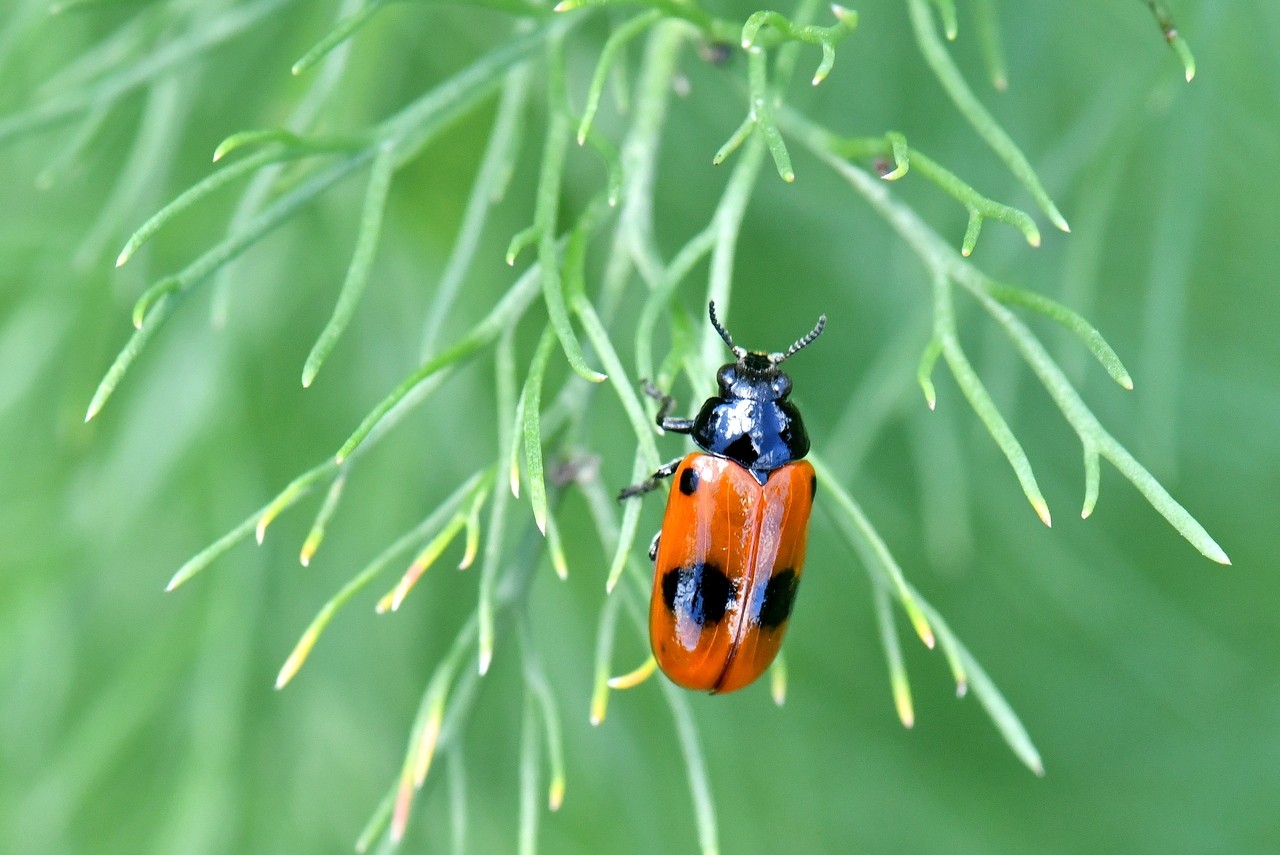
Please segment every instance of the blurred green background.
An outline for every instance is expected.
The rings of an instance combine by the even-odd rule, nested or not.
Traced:
[[[1279,394],[1280,7],[1260,0],[1168,2],[1200,63],[1190,86],[1141,3],[997,4],[1011,84],[1003,95],[986,86],[967,3],[954,53],[967,78],[1028,155],[1074,229],[1031,251],[1011,229],[989,222],[973,261],[994,276],[1058,297],[1094,321],[1135,375],[1135,392],[1119,390],[1072,339],[1031,317],[1101,420],[1198,517],[1235,561],[1224,569],[1199,556],[1105,462],[1099,509],[1085,525],[1076,514],[1083,488],[1078,441],[1000,332],[962,299],[964,344],[1029,452],[1055,516],[1052,531],[1036,521],[1007,465],[941,366],[937,412],[925,409],[914,376],[931,309],[922,265],[859,197],[797,146],[794,186],[764,168],[739,239],[731,327],[741,343],[779,349],[826,311],[829,331],[790,367],[815,445],[864,505],[913,582],[944,615],[1016,708],[1045,760],[1042,780],[1018,764],[973,697],[957,700],[943,659],[902,632],[917,710],[912,731],[895,718],[866,576],[820,506],[788,645],[790,697],[777,709],[762,684],[728,697],[691,696],[725,852],[1269,852],[1280,842],[1280,660],[1275,644]],[[27,132],[8,124],[94,76],[95,48],[143,19],[139,58],[247,3],[101,3],[50,17],[46,0],[18,2],[0,16],[0,706],[0,852],[346,852],[395,777],[424,682],[475,601],[475,575],[453,572],[456,545],[394,617],[372,614],[396,567],[336,619],[293,684],[276,693],[274,674],[317,608],[355,571],[494,454],[493,366],[489,354],[456,375],[357,466],[324,548],[306,570],[295,558],[320,497],[276,521],[261,548],[243,543],[179,592],[160,593],[176,567],[337,447],[370,408],[418,362],[425,311],[453,239],[494,111],[492,98],[396,176],[372,281],[352,325],[311,390],[297,383],[303,359],[329,314],[351,252],[364,178],[343,181],[232,267],[225,325],[210,324],[213,288],[202,287],[157,334],[100,417],[81,423],[95,385],[129,335],[129,308],[144,288],[220,239],[240,189],[221,192],[182,215],[121,271],[111,265],[125,238],[159,206],[210,172],[209,153],[230,132],[281,125],[307,86],[288,67],[332,25],[334,3],[286,3],[203,55],[178,63],[96,115],[100,102]],[[543,561],[530,595],[531,632],[562,714],[568,777],[564,808],[540,818],[544,852],[690,852],[698,845],[683,763],[658,681],[613,695],[604,725],[587,724],[592,658],[608,559],[572,489],[559,509],[572,575],[560,584]],[[868,0],[827,84],[791,87],[790,103],[844,134],[894,129],[994,199],[1030,207],[1024,193],[956,112],[917,54],[902,3]],[[347,71],[320,113],[324,131],[356,130],[392,112],[506,37],[508,18],[490,10],[405,3],[385,10],[355,38]],[[681,56],[689,92],[671,102],[654,205],[660,247],[668,256],[705,223],[729,173],[708,161],[743,116],[745,63],[709,66],[691,46]],[[466,852],[515,851],[521,690],[518,646],[505,632],[458,744],[466,798]],[[495,212],[442,341],[471,325],[511,283],[505,243],[530,220],[544,119],[532,113],[513,188]],[[609,493],[629,480],[635,445],[613,392],[597,390],[584,439]],[[417,801],[404,849],[448,852],[453,844],[443,759]],[[964,211],[935,188],[910,176],[891,189],[958,246]],[[571,36],[570,95],[578,108],[608,20],[597,14]],[[576,209],[604,180],[597,159],[572,152],[564,206]],[[624,619],[614,670],[641,662],[645,643]],[[704,296],[705,264],[681,288],[679,300],[696,314]],[[649,499],[638,550],[658,523],[661,500]],[[723,2],[713,12],[740,21],[754,9]],[[609,106],[600,127],[616,139],[623,122]],[[818,59],[812,46],[801,53],[801,79]],[[664,437],[662,454],[683,453],[680,437]],[[629,369],[630,328],[616,330]],[[90,126],[89,144],[60,156]],[[552,389],[567,373],[555,354]]]

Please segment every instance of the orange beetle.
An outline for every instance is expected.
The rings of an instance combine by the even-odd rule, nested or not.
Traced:
[[[669,418],[674,400],[647,383],[645,392],[662,400],[656,422],[665,431],[690,434],[701,450],[662,466],[649,480],[622,490],[620,500],[655,489],[663,478],[674,476],[662,527],[649,552],[656,565],[650,612],[651,646],[658,665],[672,681],[684,687],[718,693],[740,689],[757,679],[773,661],[782,642],[804,562],[808,522],[817,485],[813,467],[803,459],[810,445],[797,408],[788,399],[792,383],[778,365],[818,337],[827,321],[822,315],[814,329],[783,353],[749,352],[735,344],[716,316],[713,302],[709,307],[710,321],[737,358],[718,371],[719,395],[706,401],[695,419]]]

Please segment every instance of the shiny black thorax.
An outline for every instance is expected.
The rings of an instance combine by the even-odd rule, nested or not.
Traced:
[[[738,362],[723,365],[716,374],[720,394],[707,400],[693,421],[691,435],[698,446],[709,453],[732,460],[749,470],[759,483],[764,484],[771,472],[806,455],[810,445],[799,411],[788,399],[793,384],[787,374],[779,370],[766,354],[751,352]]]

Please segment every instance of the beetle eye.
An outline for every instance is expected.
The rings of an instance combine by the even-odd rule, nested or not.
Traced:
[[[732,364],[728,364],[721,367],[717,373],[717,382],[722,391],[726,391],[730,390],[736,381],[736,373]]]
[[[773,382],[772,387],[774,392],[778,398],[785,398],[790,392],[792,388],[792,382],[787,374],[780,373]]]

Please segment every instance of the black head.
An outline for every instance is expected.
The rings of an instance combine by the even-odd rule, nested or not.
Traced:
[[[823,314],[813,329],[784,352],[769,353],[758,351],[748,351],[734,343],[731,336],[716,316],[714,301],[709,304],[710,322],[733,353],[737,361],[723,366],[718,370],[717,379],[721,393],[725,398],[773,401],[785,399],[790,393],[792,386],[789,376],[778,368],[780,364],[816,339],[825,328],[826,318]]]
[[[778,366],[819,336],[825,325],[825,315],[821,316],[813,329],[784,352],[769,353],[747,350],[736,345],[716,315],[712,302],[708,307],[711,323],[736,357],[736,362],[723,365],[717,373],[719,396],[707,400],[695,420],[692,434],[696,442],[707,451],[733,460],[751,470],[762,484],[770,472],[807,454],[809,444],[798,410],[787,400],[792,388],[791,379]]]

